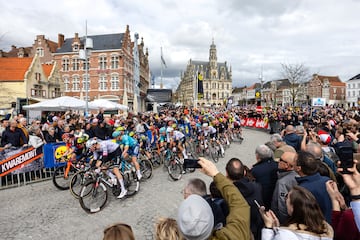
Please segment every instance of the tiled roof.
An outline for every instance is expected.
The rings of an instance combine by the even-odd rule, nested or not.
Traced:
[[[345,86],[347,85],[343,82],[331,82],[331,84],[329,85],[334,86]]]
[[[18,54],[21,48],[17,48],[14,46],[8,53],[7,51],[6,57],[12,58],[13,57],[18,57]],[[32,48],[33,47],[24,47],[24,57],[26,57],[30,56],[30,55]]]
[[[335,82],[341,82],[340,78],[337,76],[328,76],[318,75],[314,75],[317,76],[320,81],[323,82],[324,82],[325,79],[327,79],[330,83]]]
[[[56,52],[58,45],[57,43],[47,39],[46,41],[49,47],[51,52],[54,53]]]
[[[102,50],[117,49],[121,49],[123,41],[124,33],[118,33],[114,34],[110,34],[100,35],[88,36],[89,39],[90,37],[93,41],[93,49],[91,50]],[[72,45],[74,38],[66,38],[62,47],[56,50],[56,53],[59,53],[72,52]],[[82,43],[86,39],[82,38],[81,38]]]
[[[34,58],[19,58],[15,57],[17,58],[0,58],[0,81],[15,81],[24,80],[25,74],[26,72],[29,68],[33,59]]]
[[[53,68],[53,64],[42,64],[42,67],[45,74],[47,78],[49,77],[51,72]]]
[[[360,78],[360,74],[357,75],[349,79],[348,81],[357,80],[359,80]]]

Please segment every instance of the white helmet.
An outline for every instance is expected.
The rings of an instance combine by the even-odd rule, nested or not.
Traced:
[[[98,143],[98,141],[96,139],[92,138],[93,139],[89,139],[86,143],[86,146],[88,149],[92,147],[94,144]]]
[[[167,133],[169,133],[175,130],[171,127],[168,127],[166,130]]]
[[[206,128],[207,126],[208,128],[208,123],[203,123],[202,127]]]

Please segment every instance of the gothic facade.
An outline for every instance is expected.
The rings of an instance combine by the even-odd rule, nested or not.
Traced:
[[[232,72],[231,67],[228,67],[227,62],[217,62],[217,52],[214,40],[210,46],[209,55],[209,61],[194,61],[190,59],[185,70],[181,75],[181,80],[176,92],[176,101],[184,105],[191,106],[218,105],[222,105],[231,94],[232,88]],[[201,92],[201,87],[198,86],[198,78],[202,79],[202,88],[203,92],[199,98],[197,93]]]

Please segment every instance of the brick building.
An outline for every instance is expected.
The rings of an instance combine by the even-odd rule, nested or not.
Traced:
[[[309,81],[307,87],[308,95],[310,99],[315,98],[325,98],[327,104],[344,104],[345,102],[345,96],[346,84],[340,80],[341,79],[337,76],[325,76],[316,74],[315,73],[310,81]]]

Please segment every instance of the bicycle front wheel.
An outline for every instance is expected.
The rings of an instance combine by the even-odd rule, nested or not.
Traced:
[[[56,168],[53,174],[53,178],[52,179],[54,186],[61,190],[68,190],[70,187],[70,182],[73,175],[75,174],[74,169],[75,168],[71,167],[66,177],[65,178],[66,164],[65,166],[61,166]]]
[[[159,167],[161,165],[162,161],[162,159],[158,152],[154,151],[152,153],[152,157],[151,159],[152,165],[154,169]]]
[[[95,180],[85,183],[85,185],[81,189],[79,201],[82,208],[88,213],[95,213],[100,211],[104,208],[108,198],[108,192],[106,186],[101,182],[99,183]]]
[[[182,175],[183,169],[182,165],[176,157],[172,159],[171,159],[169,163],[168,170],[169,176],[170,176],[172,180],[176,181],[180,179],[181,179]]]
[[[139,165],[140,165],[140,169],[143,179],[145,179],[146,180],[151,178],[152,177],[152,173],[153,167],[151,161],[147,159],[142,159],[144,160],[140,160]]]
[[[81,196],[80,195],[82,188],[85,184],[87,181],[91,180],[91,178],[90,176],[86,176],[86,171],[84,170],[80,170],[82,171],[79,171],[72,176],[70,183],[70,191],[73,196],[77,199]]]

